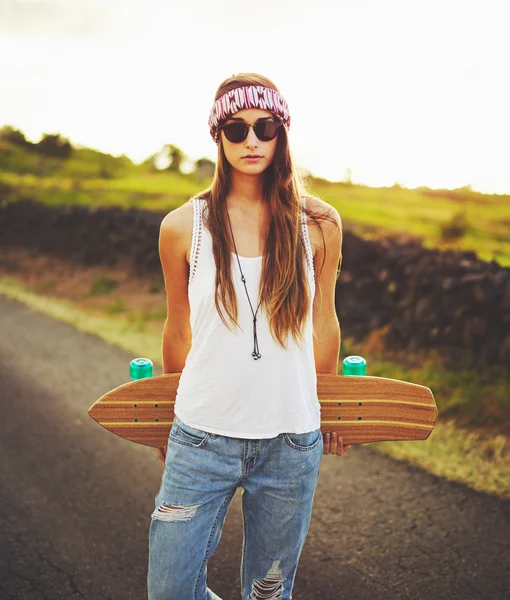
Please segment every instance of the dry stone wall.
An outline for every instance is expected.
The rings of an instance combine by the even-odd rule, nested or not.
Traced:
[[[346,330],[357,339],[380,327],[386,328],[385,342],[389,348],[415,350],[437,349],[445,359],[447,365],[453,367],[499,364],[510,367],[510,269],[501,267],[498,263],[479,260],[474,252],[444,251],[426,249],[416,242],[400,242],[386,239],[378,240],[364,240],[345,230],[343,250],[344,257],[342,270],[336,293],[337,313]]]

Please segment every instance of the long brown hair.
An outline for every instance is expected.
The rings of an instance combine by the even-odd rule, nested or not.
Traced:
[[[269,224],[262,262],[262,271],[259,287],[260,309],[267,313],[272,336],[286,349],[286,340],[290,332],[294,339],[303,339],[301,330],[308,311],[310,302],[306,272],[306,256],[302,238],[301,212],[302,208],[301,200],[302,196],[313,197],[307,191],[303,179],[294,166],[289,146],[286,127],[280,127],[275,153],[272,161],[263,174],[263,196],[269,207]],[[236,296],[231,274],[233,242],[228,223],[226,199],[230,189],[232,168],[224,153],[221,135],[218,147],[218,158],[212,182],[208,188],[193,197],[205,199],[204,222],[211,234],[213,242],[213,251],[216,267],[216,284],[215,303],[219,315],[225,325],[230,328],[223,315],[223,306],[231,321],[239,327]],[[224,94],[239,87],[250,85],[260,85],[280,92],[275,84],[264,76],[253,73],[240,73],[227,79],[221,83],[215,95],[214,101]],[[305,213],[317,223],[324,242],[324,236],[318,221],[324,219],[331,220],[338,226],[336,220],[327,213],[315,214],[307,204]]]

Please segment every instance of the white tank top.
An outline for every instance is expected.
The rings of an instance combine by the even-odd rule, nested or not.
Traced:
[[[271,438],[285,432],[303,433],[320,428],[320,405],[318,400],[312,331],[312,302],[302,330],[304,342],[296,342],[289,333],[286,350],[273,340],[266,313],[261,305],[257,313],[257,339],[261,358],[255,361],[251,354],[254,346],[253,331],[253,317],[242,281],[236,257],[232,252],[232,277],[238,305],[238,322],[242,330],[232,325],[233,332],[225,326],[217,312],[214,301],[216,268],[212,247],[212,237],[201,216],[206,199],[193,198],[193,228],[188,289],[192,341],[179,382],[174,410],[179,419],[190,426],[213,433],[238,438]],[[254,312],[259,304],[258,289],[263,257],[239,257]],[[306,269],[312,300],[315,294],[313,257],[305,214],[302,210],[302,239],[306,253]]]

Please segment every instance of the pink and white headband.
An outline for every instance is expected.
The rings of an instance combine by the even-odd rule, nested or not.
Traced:
[[[274,90],[261,86],[247,86],[234,89],[220,97],[213,105],[210,114],[208,122],[211,136],[217,145],[219,141],[219,133],[218,125],[229,116],[240,110],[247,108],[259,108],[271,111],[278,117],[288,129],[290,126],[290,118],[289,109],[287,103],[281,94]]]

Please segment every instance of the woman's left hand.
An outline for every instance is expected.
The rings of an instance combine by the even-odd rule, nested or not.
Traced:
[[[344,446],[343,442],[342,437],[338,436],[336,432],[328,432],[324,433],[323,432],[324,448],[323,454],[334,454],[340,457],[351,449],[352,445]]]

